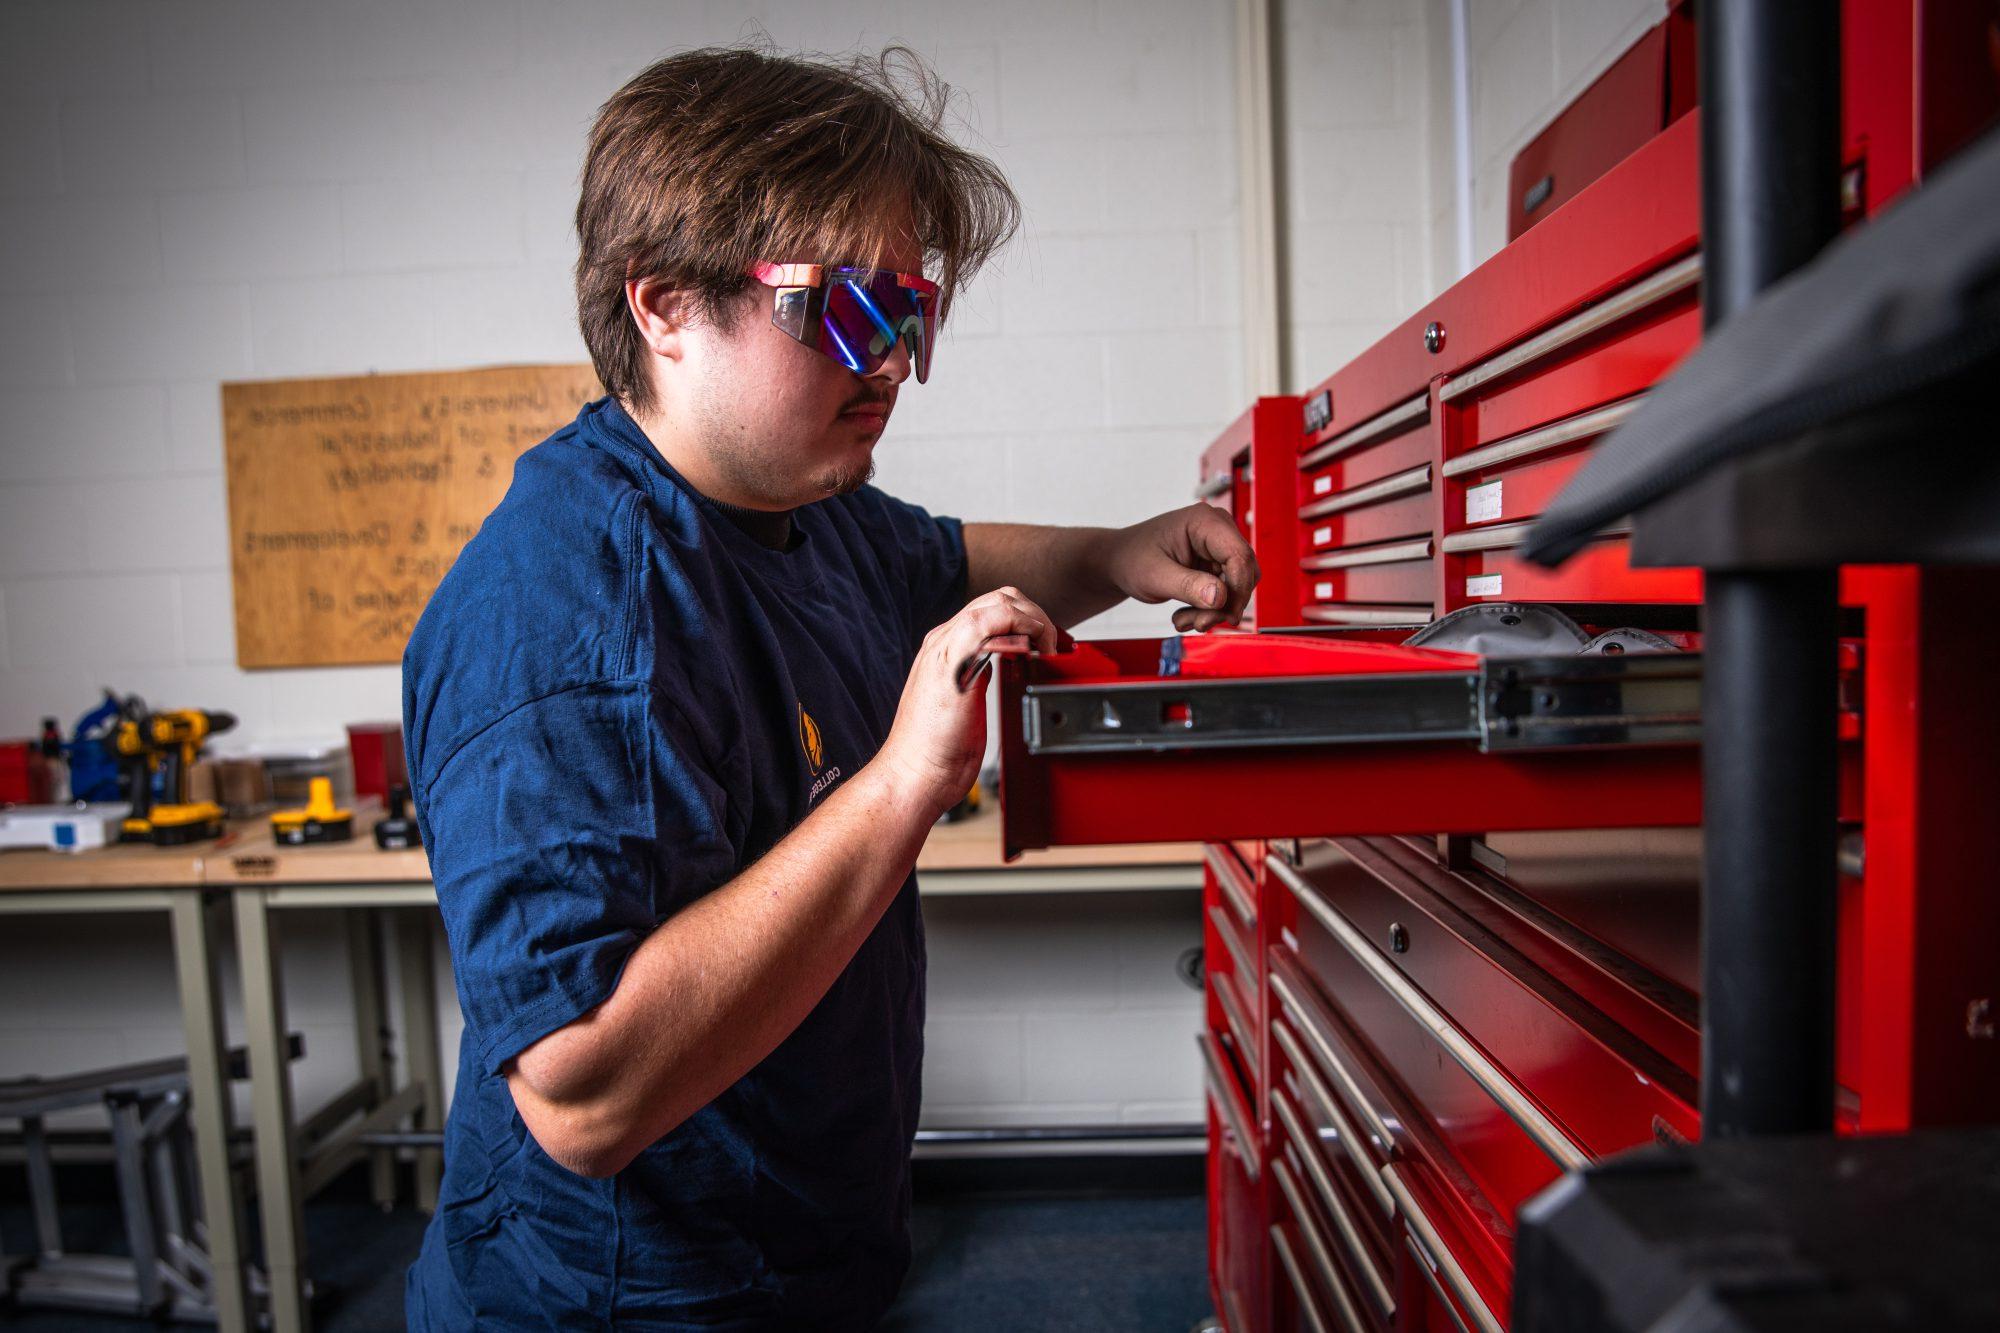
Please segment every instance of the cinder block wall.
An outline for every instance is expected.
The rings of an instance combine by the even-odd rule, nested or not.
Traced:
[[[570,292],[576,174],[593,109],[647,60],[676,48],[767,37],[781,48],[850,51],[908,42],[958,89],[962,135],[992,153],[1022,194],[1027,224],[1010,251],[966,294],[928,386],[909,386],[879,454],[879,482],[896,494],[964,518],[1120,525],[1187,501],[1199,447],[1241,407],[1232,7],[1217,0],[988,3],[544,3],[540,0],[148,4],[29,1],[0,8],[0,736],[29,733],[45,712],[73,720],[105,684],[160,704],[230,708],[244,720],[232,741],[335,742],[345,721],[397,715],[395,667],[244,673],[234,666],[218,386],[224,380],[584,360]],[[1197,996],[1172,978],[1174,956],[1200,938],[1192,893],[935,905],[929,1115],[934,1122],[1198,1117]],[[164,923],[134,919],[10,920],[0,934],[0,1076],[88,1067],[180,1048]],[[354,1074],[342,932],[328,914],[287,917],[288,1001],[312,1052],[299,1070],[300,1105],[310,1108]],[[1101,618],[1087,634],[1165,632],[1165,609],[1130,606]],[[458,1028],[446,977],[447,1057]]]
[[[584,359],[570,307],[571,213],[584,132],[595,105],[654,54],[768,35],[779,47],[847,51],[907,41],[962,92],[963,133],[995,156],[1023,196],[1025,231],[961,306],[929,385],[909,389],[878,455],[881,485],[964,518],[1123,524],[1186,501],[1198,448],[1242,407],[1233,6],[1225,0],[947,0],[771,4],[434,0],[302,4],[25,0],[0,11],[0,734],[26,734],[44,712],[74,718],[103,683],[165,705],[229,707],[245,719],[238,740],[332,742],[346,721],[396,715],[394,667],[242,673],[234,665],[217,385],[225,380]],[[1198,998],[1171,977],[1174,956],[1200,938],[1191,894],[931,902],[930,1123],[1196,1118]],[[1453,277],[1450,74],[1445,0],[1283,6],[1296,385],[1315,383]],[[164,922],[134,919],[9,920],[0,937],[0,1076],[59,1072],[179,1049]],[[1507,158],[1661,11],[1661,0],[1472,0],[1477,258],[1499,247]],[[354,1075],[346,970],[338,922],[308,913],[288,919],[287,996],[311,1053],[299,1072],[300,1105],[310,1107]],[[1096,635],[1164,632],[1165,610],[1129,605],[1083,628]],[[447,1058],[458,1024],[446,977]]]

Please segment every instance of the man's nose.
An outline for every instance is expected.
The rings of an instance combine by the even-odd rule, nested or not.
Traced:
[[[899,338],[890,353],[876,370],[866,377],[870,380],[883,382],[890,386],[898,386],[910,377],[912,370],[912,363],[907,340]]]

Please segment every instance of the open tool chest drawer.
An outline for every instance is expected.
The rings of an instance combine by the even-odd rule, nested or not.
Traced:
[[[1080,643],[1071,654],[1004,660],[1000,677],[1003,835],[1008,852],[1058,845],[1197,839],[1209,841],[1319,835],[1690,824],[1699,819],[1698,766],[1691,747],[1698,721],[1699,657],[1691,654],[1499,659],[1410,647],[1369,631],[1295,631]]]

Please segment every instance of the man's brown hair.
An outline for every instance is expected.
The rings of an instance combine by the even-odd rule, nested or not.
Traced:
[[[727,327],[732,299],[750,283],[745,271],[756,261],[877,263],[905,206],[924,252],[926,273],[939,282],[941,314],[958,288],[1010,237],[1019,220],[1019,202],[994,163],[951,142],[942,129],[950,90],[908,49],[893,47],[876,56],[845,60],[787,57],[755,49],[707,48],[663,58],[632,79],[599,110],[591,135],[576,218],[580,242],[576,281],[580,326],[605,388],[636,408],[653,407],[645,345],[628,312],[623,288],[629,276],[652,276],[692,294],[697,315]]]

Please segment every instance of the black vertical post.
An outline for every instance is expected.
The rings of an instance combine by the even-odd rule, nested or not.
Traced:
[[[1703,999],[1702,1132],[1714,1138],[1831,1130],[1834,1097],[1837,763],[1837,572],[1708,570],[1705,581]],[[1824,0],[1708,0],[1699,7],[1704,324],[1711,330],[1821,249],[1838,230],[1840,155],[1840,6]]]

